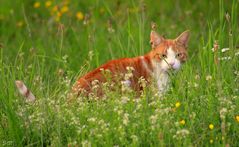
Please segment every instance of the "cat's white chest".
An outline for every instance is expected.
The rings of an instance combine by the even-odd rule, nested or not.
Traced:
[[[165,92],[168,88],[169,78],[167,74],[163,73],[164,74],[160,74],[155,76],[155,80],[157,81],[157,87],[160,94]]]
[[[156,83],[158,90],[158,91],[160,95],[164,93],[168,88],[169,82],[169,78],[168,73],[163,70],[160,63],[153,60],[152,61],[153,70],[151,71],[150,69],[145,62],[145,60],[143,56],[141,57],[140,58],[144,69],[145,68],[150,74],[151,72],[151,75],[153,79]]]
[[[159,93],[159,94],[163,94],[168,88],[169,82],[169,77],[167,73],[163,71],[162,70],[158,64],[159,63],[154,63],[153,77],[156,82]]]

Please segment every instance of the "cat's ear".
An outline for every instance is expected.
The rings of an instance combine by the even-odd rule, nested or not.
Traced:
[[[190,33],[190,32],[191,31],[187,30],[185,31],[180,35],[176,38],[176,42],[186,47],[187,47],[189,39]]]
[[[157,46],[165,40],[164,38],[154,31],[151,31],[150,38],[150,42],[152,49],[156,48]]]

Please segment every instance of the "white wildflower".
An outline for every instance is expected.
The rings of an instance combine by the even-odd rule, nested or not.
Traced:
[[[131,135],[131,140],[132,138],[133,142],[138,142],[138,137],[135,135]]]
[[[190,119],[195,119],[196,115],[196,114],[197,113],[193,112],[189,115]]]
[[[207,75],[206,78],[207,82],[208,81],[212,79],[212,76],[211,75]]]
[[[99,88],[100,87],[99,84],[99,80],[95,80],[91,82],[92,86],[92,90],[93,88],[94,90]]]
[[[168,113],[171,112],[172,108],[168,107],[167,108],[161,109],[161,113],[166,115],[170,114]]]
[[[91,61],[94,55],[93,51],[91,51],[93,50],[89,51],[88,55],[89,59],[89,61]]]
[[[142,106],[142,104],[140,103],[136,105],[136,110],[140,110]]]
[[[177,121],[174,123],[176,127],[179,127],[180,125],[181,124]]]
[[[119,109],[117,112],[118,116],[119,115],[123,114],[123,110]]]
[[[227,109],[226,108],[222,108],[220,111],[220,117],[221,119],[225,119],[227,111]]]
[[[157,122],[158,116],[156,115],[152,115],[150,118],[151,123],[154,124]]]
[[[200,75],[198,74],[196,74],[195,77],[196,80],[199,80],[200,79]]]
[[[129,119],[129,114],[127,113],[125,113],[123,117],[123,123],[124,125],[128,125]]]
[[[140,77],[139,80],[140,87],[141,85],[144,89],[146,86],[147,81],[143,78],[145,77]]]
[[[96,118],[92,117],[86,120],[89,122],[95,122],[96,120]]]
[[[64,55],[62,58],[64,63],[67,63],[68,55]]]
[[[234,74],[237,76],[239,76],[239,71],[234,71]]]
[[[128,80],[133,77],[133,73],[131,71],[130,73],[126,73],[124,79],[127,80]]]
[[[91,83],[93,86],[98,84],[100,82],[97,80],[93,80]]]
[[[91,147],[91,142],[87,141],[89,140],[85,140],[81,142],[82,146],[83,147]]]
[[[235,56],[239,56],[239,51],[235,53]]]
[[[121,90],[122,92],[131,91],[132,90],[130,86],[131,83],[128,77],[125,77],[126,80],[125,81],[121,81]]]
[[[134,67],[128,66],[125,68],[129,71],[134,71],[136,69],[132,68]]]
[[[213,51],[211,52],[215,52],[215,48],[210,49]]]
[[[131,83],[131,81],[129,80],[124,80],[126,81],[121,81],[121,84],[126,86],[129,87],[130,87]]]
[[[222,53],[227,51],[231,49],[228,48],[225,48],[221,49],[221,51]]]
[[[180,130],[179,130],[175,133],[177,134],[172,137],[175,138],[180,138],[178,139],[183,138],[184,138],[190,134],[190,132],[186,129],[182,129]]]
[[[196,83],[194,83],[194,87],[197,88],[199,85]]]
[[[104,72],[106,70],[103,68],[98,69],[102,72]]]
[[[121,102],[122,104],[126,104],[130,99],[128,97],[124,96],[122,97],[121,98]]]
[[[232,59],[229,55],[228,57],[223,57],[217,59],[221,60],[231,60]]]

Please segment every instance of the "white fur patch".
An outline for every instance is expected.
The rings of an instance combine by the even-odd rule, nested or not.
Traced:
[[[172,47],[169,47],[167,50],[167,57],[163,59],[162,58],[161,64],[161,68],[165,71],[166,71],[172,68],[172,69],[177,70],[179,69],[181,65],[180,61],[176,58],[176,54],[173,50]]]
[[[177,59],[176,54],[173,50],[172,47],[169,47],[167,50],[167,57],[163,59],[159,62],[155,61],[151,62],[153,63],[153,67],[154,71],[153,72],[153,76],[157,82],[157,86],[159,91],[159,94],[163,94],[168,88],[168,84],[170,79],[169,80],[169,76],[167,72],[169,69],[178,70],[180,68],[181,64],[179,60]]]
[[[157,83],[157,87],[159,91],[159,95],[160,94],[164,93],[167,89],[168,87],[169,78],[167,72],[166,72],[161,68],[161,64],[159,62],[155,61],[151,62],[153,63],[153,69],[154,67],[153,76],[154,78]]]

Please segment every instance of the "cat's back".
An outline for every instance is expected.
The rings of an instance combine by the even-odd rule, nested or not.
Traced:
[[[97,74],[102,73],[102,71],[107,71],[107,70],[114,74],[116,72],[124,72],[128,69],[125,68],[128,66],[133,66],[131,67],[135,66],[134,63],[135,65],[136,58],[121,58],[119,59],[111,60],[109,61],[97,68],[88,73],[84,76],[81,78],[89,78]]]
[[[131,66],[133,67],[137,58],[121,58],[119,59],[111,60],[107,62],[99,67],[86,74],[80,78],[78,80],[76,84],[81,87],[87,87],[88,84],[89,86],[91,82],[95,80],[97,80],[101,82],[104,82],[106,80],[103,74],[104,74],[104,70],[105,72],[109,71],[112,74],[121,73],[125,73],[127,70],[127,66]]]

